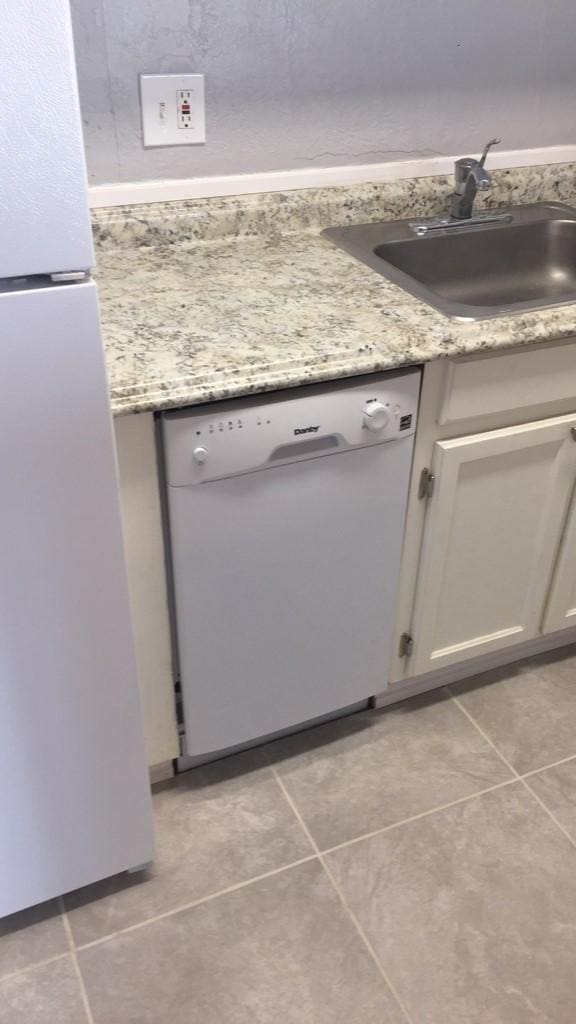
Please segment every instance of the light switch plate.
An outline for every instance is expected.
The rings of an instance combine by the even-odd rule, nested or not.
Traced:
[[[205,121],[204,74],[141,74],[140,79],[140,94],[142,114],[143,140],[145,147],[155,147],[205,143]]]

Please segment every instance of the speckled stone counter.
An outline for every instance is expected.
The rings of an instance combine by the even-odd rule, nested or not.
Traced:
[[[428,215],[444,211],[451,181],[440,177],[395,183],[96,211],[95,224],[104,337],[107,350],[112,406],[116,414],[170,408],[421,363],[446,356],[576,336],[576,305],[474,323],[453,322],[387,281],[319,235],[323,226]],[[576,167],[569,164],[496,172],[488,206],[547,200],[575,203]]]

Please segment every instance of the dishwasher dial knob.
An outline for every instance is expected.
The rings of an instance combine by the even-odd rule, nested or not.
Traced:
[[[200,464],[204,464],[208,456],[208,452],[205,447],[199,446],[194,449],[193,453],[193,457],[196,463]]]
[[[387,426],[390,417],[387,407],[380,402],[376,401],[367,404],[365,408],[363,418],[364,426],[372,432],[378,432],[382,430]]]

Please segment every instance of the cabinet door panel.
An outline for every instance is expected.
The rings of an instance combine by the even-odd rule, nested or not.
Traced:
[[[422,551],[413,630],[416,641],[411,672],[418,674],[526,640],[538,635],[554,561],[576,475],[576,446],[569,433],[576,417],[566,416],[436,443],[433,467],[437,483],[429,510]]]
[[[544,633],[553,632],[576,625],[576,489],[572,499],[570,511],[552,584],[548,605],[544,619],[543,628]]]

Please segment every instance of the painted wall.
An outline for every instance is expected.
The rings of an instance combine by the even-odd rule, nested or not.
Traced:
[[[71,0],[90,178],[93,183],[202,176],[372,162],[478,150],[487,138],[500,134],[505,150],[576,142],[576,63],[574,56],[576,5],[572,0],[232,0]],[[204,72],[207,77],[207,145],[144,151],[141,141],[138,72]]]

